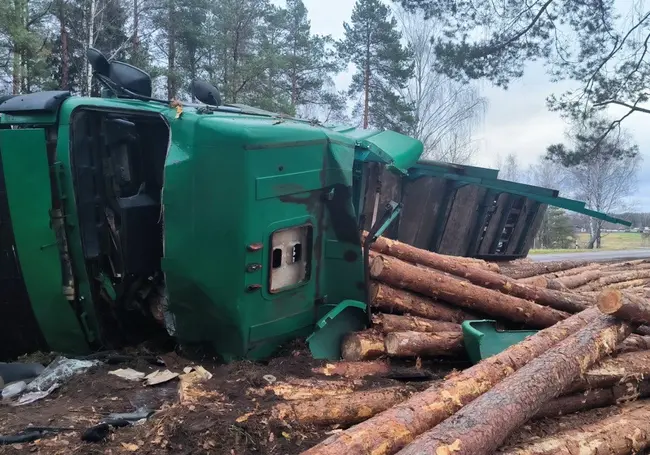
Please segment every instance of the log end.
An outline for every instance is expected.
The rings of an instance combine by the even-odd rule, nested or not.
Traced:
[[[374,258],[371,264],[370,269],[370,275],[374,278],[380,277],[384,268],[384,261],[382,257],[380,256],[376,256],[378,257]]]
[[[600,311],[605,314],[613,314],[617,312],[623,305],[623,298],[622,294],[619,290],[613,289],[607,289],[599,294],[597,301],[597,305]]]

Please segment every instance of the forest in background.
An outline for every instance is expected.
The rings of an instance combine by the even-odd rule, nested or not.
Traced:
[[[344,25],[346,35],[341,41],[312,33],[307,10],[302,0],[271,1],[267,0],[5,0],[0,3],[0,93],[27,93],[41,90],[64,89],[80,95],[96,95],[98,88],[93,82],[85,54],[87,47],[95,47],[108,56],[145,69],[154,79],[155,95],[169,99],[192,100],[188,88],[192,80],[204,79],[218,87],[225,103],[250,105],[275,112],[332,123],[351,123],[361,127],[386,128],[412,135],[424,142],[427,158],[462,163],[469,162],[475,152],[471,142],[473,129],[482,122],[486,104],[474,84],[456,82],[434,70],[435,58],[434,41],[442,32],[420,12],[407,11],[396,5],[388,5],[380,0],[358,0],[351,17]],[[348,88],[335,87],[334,78],[350,65],[355,69],[352,82]]]

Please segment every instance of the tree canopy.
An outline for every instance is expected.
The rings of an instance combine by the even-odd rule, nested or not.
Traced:
[[[486,79],[501,87],[507,87],[513,80],[522,77],[528,64],[537,61],[543,62],[553,81],[573,81],[577,88],[549,96],[548,103],[551,109],[559,111],[573,119],[583,121],[594,117],[609,106],[618,106],[626,109],[625,113],[596,132],[602,137],[619,126],[621,121],[634,112],[650,113],[650,109],[645,104],[649,99],[647,87],[650,72],[648,44],[650,40],[650,11],[642,0],[626,2],[611,0],[538,0],[527,2],[516,0],[503,0],[496,2],[487,2],[480,0],[400,0],[407,9],[424,11],[427,17],[443,24],[445,34],[436,41],[437,70],[457,80]]]

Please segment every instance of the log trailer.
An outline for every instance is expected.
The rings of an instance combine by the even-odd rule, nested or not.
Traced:
[[[75,354],[121,346],[159,333],[172,335],[183,345],[211,346],[224,359],[268,357],[283,342],[312,333],[309,341],[315,356],[336,356],[341,334],[367,324],[365,270],[353,181],[358,162],[378,161],[400,172],[417,162],[424,148],[418,140],[393,132],[324,127],[318,123],[288,118],[243,105],[222,105],[217,89],[202,81],[192,83],[193,94],[201,103],[191,104],[152,98],[152,80],[144,71],[124,63],[109,60],[93,48],[87,52],[96,78],[102,85],[102,97],[78,97],[62,90],[3,97],[0,106],[0,360],[38,349]],[[389,205],[384,217],[380,208],[375,233],[390,222],[399,205]]]

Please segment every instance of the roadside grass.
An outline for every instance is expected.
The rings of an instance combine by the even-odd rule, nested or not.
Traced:
[[[644,242],[640,233],[603,233],[600,250],[605,250],[610,251],[636,249],[646,247],[650,247],[650,242]],[[596,251],[583,248],[588,244],[589,238],[589,234],[585,233],[581,233],[577,235],[579,249],[531,249],[529,254],[544,254],[581,252]]]

